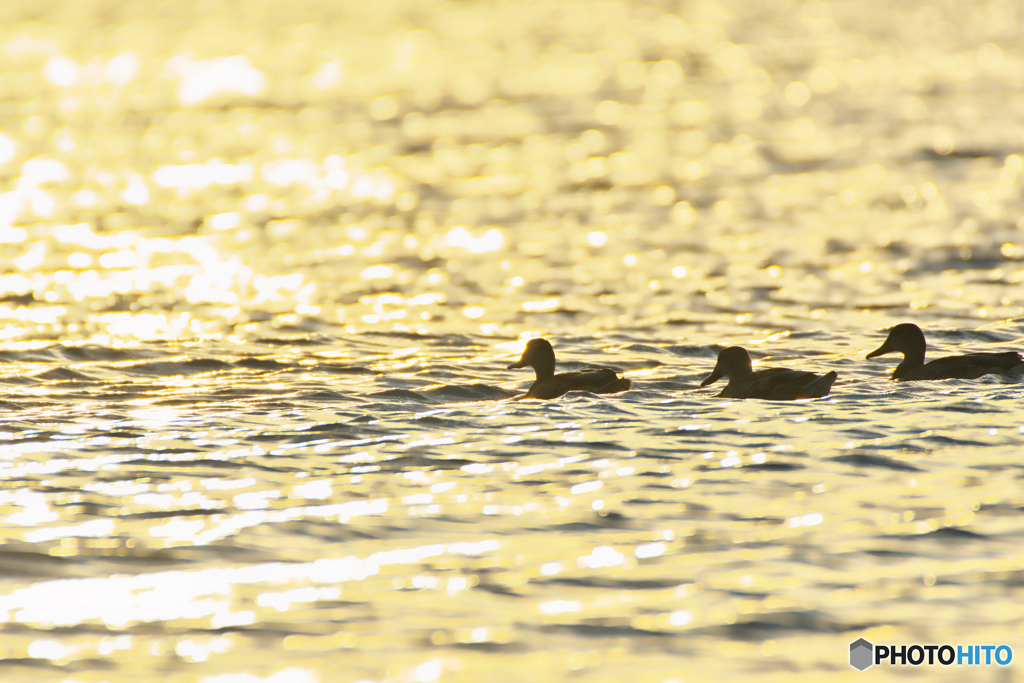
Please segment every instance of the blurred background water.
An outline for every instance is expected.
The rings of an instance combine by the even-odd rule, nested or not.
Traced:
[[[1024,529],[1022,377],[897,384],[886,380],[897,359],[864,360],[893,323],[917,322],[929,337],[931,354],[1024,348],[1024,123],[1024,56],[1020,1],[569,2],[57,0],[0,3],[0,675],[3,681],[241,683],[501,681],[816,681],[846,678],[1017,681],[1024,652]],[[840,374],[830,398],[808,402],[725,401],[698,387],[722,345],[745,345],[758,362]],[[553,402],[508,402],[529,385],[533,373],[504,369],[533,335],[552,340],[563,369],[611,364],[633,379],[633,390],[609,397],[576,392]],[[1017,657],[1010,666],[851,669],[847,648],[859,636],[876,643],[1011,644]]]

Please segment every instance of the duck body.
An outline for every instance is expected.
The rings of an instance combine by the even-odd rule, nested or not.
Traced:
[[[615,370],[608,368],[600,368],[555,374],[555,355],[550,343],[538,337],[528,342],[520,360],[509,365],[508,370],[532,366],[536,374],[536,380],[522,399],[555,399],[572,390],[581,390],[596,393],[616,393],[628,390],[631,386],[631,381],[627,378],[619,378]]]
[[[1016,352],[984,353],[975,353],[945,357],[924,363],[926,344],[923,332],[917,325],[906,323],[892,328],[882,346],[868,354],[865,358],[869,359],[894,352],[901,352],[905,358],[896,368],[891,376],[892,380],[910,381],[956,379],[974,379],[989,374],[1006,374],[1024,365],[1021,355]]]
[[[724,376],[728,378],[728,384],[718,395],[719,397],[740,399],[753,398],[769,400],[790,400],[818,398],[828,395],[837,375],[834,370],[824,375],[785,368],[770,368],[753,371],[749,354],[741,347],[728,347],[720,352],[713,372],[701,383],[701,387],[709,385]]]

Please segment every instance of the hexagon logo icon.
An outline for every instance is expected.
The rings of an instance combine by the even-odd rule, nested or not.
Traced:
[[[849,661],[850,665],[860,671],[863,671],[873,665],[873,644],[863,638],[860,638],[850,644],[850,650]]]

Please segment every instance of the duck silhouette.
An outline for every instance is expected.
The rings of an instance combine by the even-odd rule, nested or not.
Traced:
[[[908,381],[954,379],[974,379],[987,374],[1005,374],[1024,365],[1021,355],[1017,352],[985,353],[973,353],[941,358],[925,363],[926,343],[922,330],[916,324],[904,323],[891,328],[885,341],[881,347],[867,354],[866,358],[870,359],[894,352],[902,353],[904,357],[891,375],[891,379]]]
[[[583,390],[595,393],[616,393],[628,390],[632,382],[627,378],[619,378],[614,369],[606,368],[591,369],[555,374],[555,355],[551,344],[543,338],[535,338],[528,341],[521,357],[518,361],[509,365],[507,369],[515,369],[530,366],[535,370],[536,378],[526,394],[520,398],[552,399],[557,398],[572,390]]]
[[[837,377],[837,373],[832,371],[824,375],[817,375],[811,372],[782,368],[768,368],[754,371],[748,352],[742,347],[735,346],[723,349],[719,354],[713,373],[703,381],[700,386],[704,387],[711,384],[724,376],[728,378],[728,383],[718,397],[741,399],[752,398],[771,400],[792,400],[824,397],[829,394],[831,386]]]

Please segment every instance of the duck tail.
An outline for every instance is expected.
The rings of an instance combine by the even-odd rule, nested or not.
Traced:
[[[599,393],[618,393],[626,391],[630,389],[632,385],[630,378],[616,378],[615,380],[602,387]]]
[[[836,371],[831,371],[820,377],[815,379],[806,386],[812,397],[823,397],[829,394],[832,385],[838,376]]]

